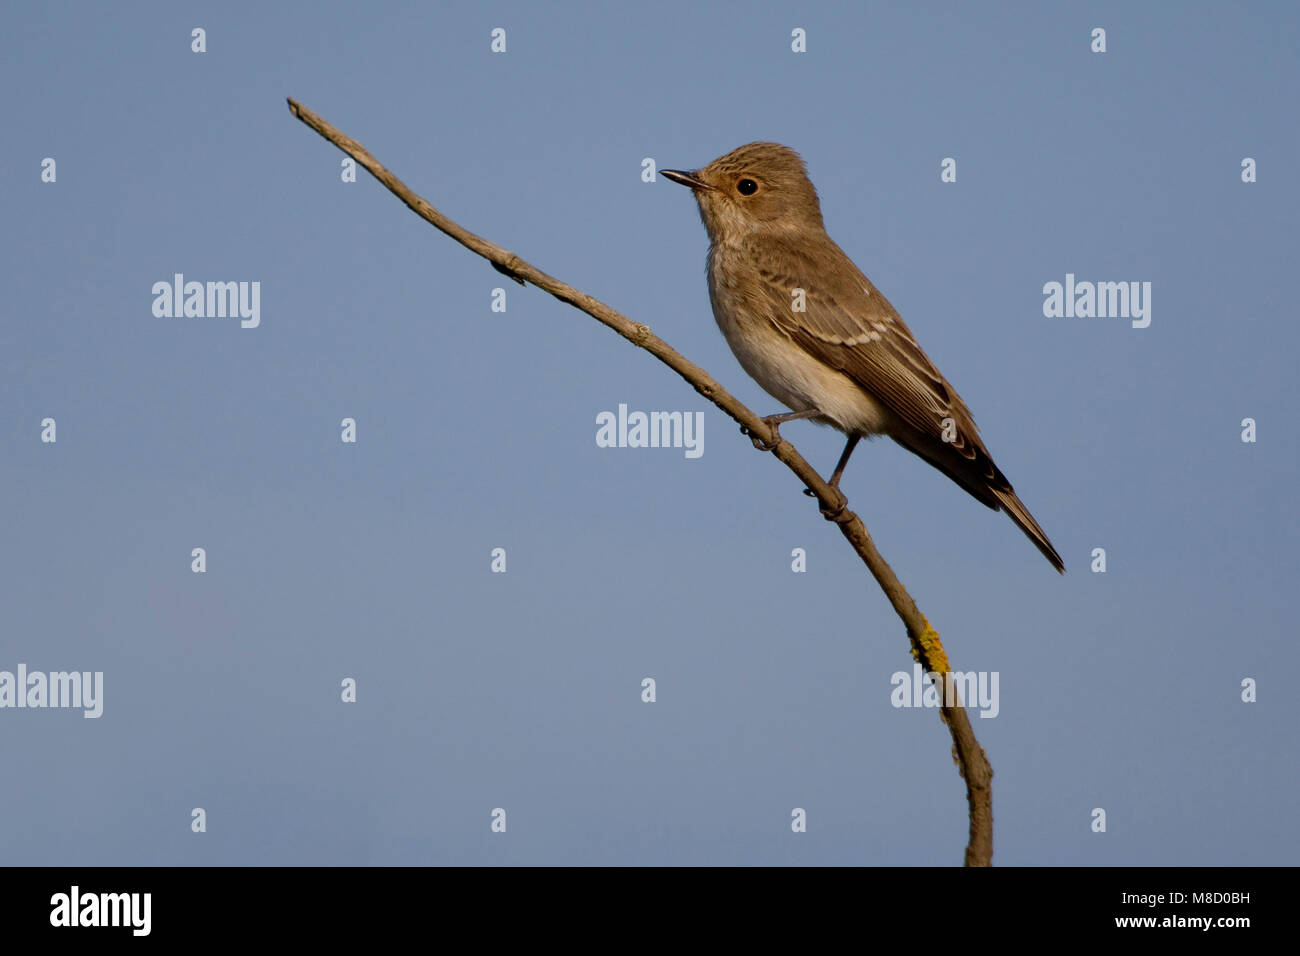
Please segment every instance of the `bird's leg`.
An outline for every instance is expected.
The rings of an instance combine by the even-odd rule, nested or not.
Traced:
[[[849,436],[846,445],[828,482],[830,486],[838,489],[840,480],[850,457],[861,437],[860,435],[854,434]]]
[[[829,509],[824,507],[820,509],[823,516],[828,520],[837,520],[847,507],[847,499],[839,489],[839,483],[849,459],[856,446],[862,436],[854,434],[849,436],[844,449],[830,478],[827,483],[837,493],[840,503],[834,508]],[[814,496],[810,489],[805,489],[806,494]]]
[[[777,441],[780,441],[779,430],[779,424],[792,420],[811,418],[821,414],[820,410],[814,408],[801,411],[783,413],[767,416],[762,419],[777,435]],[[741,433],[751,438],[755,448],[761,451],[772,451],[776,446],[776,442],[769,444],[754,436],[745,426],[741,426]]]

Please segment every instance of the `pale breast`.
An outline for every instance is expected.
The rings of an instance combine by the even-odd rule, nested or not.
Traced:
[[[763,303],[746,294],[743,281],[735,282],[729,269],[720,269],[718,260],[711,249],[708,276],[711,302],[717,324],[741,366],[765,391],[795,412],[816,408],[822,413],[815,420],[844,432],[865,435],[887,433],[894,419],[889,410],[846,375],[807,353],[762,315]]]

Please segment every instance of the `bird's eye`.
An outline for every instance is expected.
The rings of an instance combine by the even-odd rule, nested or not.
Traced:
[[[747,178],[742,178],[737,185],[737,190],[743,195],[749,196],[757,192],[758,188],[758,184],[754,180]]]

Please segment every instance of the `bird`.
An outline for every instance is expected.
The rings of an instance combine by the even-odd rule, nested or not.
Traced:
[[[739,364],[765,391],[792,411],[763,418],[774,431],[785,421],[808,419],[846,434],[847,442],[829,481],[842,503],[826,516],[841,514],[846,503],[838,484],[860,439],[886,435],[943,473],[983,505],[1006,512],[1057,571],[1064,574],[1064,561],[983,444],[969,408],[924,351],[897,311],[826,232],[817,192],[797,151],[773,142],[753,142],[738,148],[695,170],[661,169],[667,179],[692,189],[710,242],[707,259],[708,288],[715,320]]]

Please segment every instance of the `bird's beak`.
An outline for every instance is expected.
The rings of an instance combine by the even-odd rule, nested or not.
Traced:
[[[678,170],[662,169],[661,174],[672,181],[695,190],[712,190],[715,188],[697,178],[697,171],[690,173]]]

